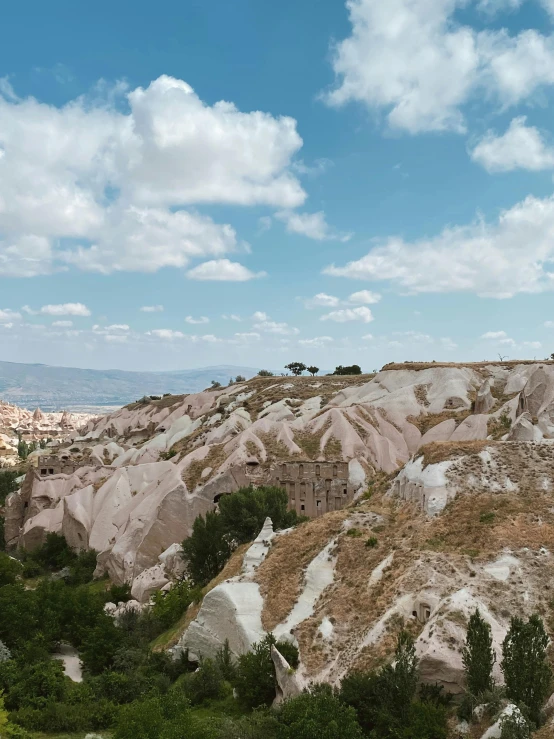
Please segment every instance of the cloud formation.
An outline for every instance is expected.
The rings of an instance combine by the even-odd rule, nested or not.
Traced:
[[[366,323],[373,321],[373,316],[371,310],[365,307],[359,307],[357,308],[351,308],[332,311],[322,316],[320,320],[325,321],[329,320],[340,323],[356,321],[360,321]]]
[[[392,237],[382,243],[378,243],[368,254],[343,266],[331,265],[323,270],[325,274],[361,280],[390,281],[401,290],[410,294],[426,293],[471,292],[483,297],[508,298],[520,293],[539,293],[554,289],[554,196],[541,199],[530,196],[503,212],[492,224],[479,220],[468,226],[447,227],[435,237],[408,242],[399,237]]]
[[[293,158],[302,145],[294,119],[261,112],[242,113],[231,102],[204,103],[186,82],[163,75],[144,88],[110,90],[106,99],[78,98],[59,108],[30,98],[19,99],[5,79],[0,87],[0,117],[2,121],[0,168],[0,275],[30,277],[72,267],[106,274],[120,270],[152,272],[163,267],[187,267],[192,259],[220,256],[237,248],[235,229],[184,207],[204,203],[260,205],[289,209],[301,206],[306,196],[292,168]],[[125,95],[128,111],[121,113],[117,96]]]
[[[488,172],[505,172],[518,169],[536,171],[554,168],[554,149],[546,144],[541,133],[537,128],[526,126],[526,117],[522,116],[513,119],[505,133],[501,137],[490,131],[469,151],[472,160],[484,167]]]
[[[242,282],[266,276],[266,273],[262,271],[255,273],[239,263],[231,261],[227,259],[220,259],[205,262],[188,271],[185,275],[190,279],[204,281],[221,281]]]
[[[346,4],[352,27],[351,35],[335,45],[333,62],[337,85],[323,96],[328,104],[337,107],[355,101],[385,113],[390,127],[414,134],[430,131],[450,130],[460,133],[466,130],[463,107],[477,95],[485,96],[498,107],[514,105],[528,99],[537,89],[554,83],[554,39],[529,28],[513,36],[506,30],[478,30],[458,22],[455,17],[456,10],[468,4],[461,0],[348,0]],[[545,7],[553,8],[554,1],[542,0]],[[482,7],[500,4],[490,2],[481,3]]]

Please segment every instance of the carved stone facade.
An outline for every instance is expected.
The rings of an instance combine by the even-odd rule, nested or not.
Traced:
[[[39,456],[36,462],[36,467],[39,477],[44,478],[52,475],[65,474],[71,474],[84,465],[82,461],[71,461],[70,455],[64,456],[52,455],[43,455]]]
[[[298,514],[312,517],[316,517],[330,511],[340,510],[353,500],[355,490],[349,482],[348,462],[281,462],[271,466],[269,484],[282,488],[287,492],[289,508],[296,510]]]

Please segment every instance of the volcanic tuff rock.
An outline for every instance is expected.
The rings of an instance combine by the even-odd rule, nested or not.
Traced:
[[[548,362],[462,365],[401,365],[388,367],[374,376],[260,378],[221,389],[136,403],[87,424],[80,437],[64,448],[55,474],[43,476],[40,469],[29,471],[20,492],[8,498],[5,535],[12,545],[36,546],[50,530],[62,531],[73,547],[98,550],[98,573],[107,572],[115,582],[132,582],[134,597],[145,602],[155,587],[170,587],[178,560],[176,547],[190,532],[195,517],[213,508],[218,497],[246,484],[275,480],[276,464],[314,469],[343,465],[357,500],[288,531],[274,533],[268,523],[246,554],[235,552],[234,576],[211,589],[179,642],[197,656],[213,655],[228,636],[233,653],[240,654],[269,632],[296,642],[300,650],[299,685],[314,680],[340,681],[350,669],[376,666],[390,655],[398,631],[403,625],[413,632],[424,678],[456,692],[462,689],[461,647],[469,614],[478,607],[491,626],[497,653],[512,615],[538,612],[551,618],[549,592],[554,586],[554,366]]]

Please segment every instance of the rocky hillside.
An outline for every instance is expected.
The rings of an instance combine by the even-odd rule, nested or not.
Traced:
[[[32,411],[0,400],[0,466],[8,464],[17,456],[17,445],[20,437],[28,442],[39,441],[43,439],[49,439],[63,441],[76,434],[87,422],[93,418],[90,414],[70,413],[66,411],[54,413],[44,413],[38,408]]]
[[[497,651],[512,615],[539,612],[554,628],[554,365],[545,362],[453,365],[395,365],[373,376],[341,377],[259,378],[226,388],[131,405],[88,424],[80,436],[58,454],[51,470],[30,470],[20,491],[7,500],[6,539],[13,546],[36,546],[48,531],[62,532],[73,547],[98,550],[98,572],[108,572],[114,583],[131,582],[136,599],[146,601],[155,588],[169,587],[174,572],[176,545],[190,533],[194,518],[213,508],[219,496],[248,483],[277,482],[288,490],[290,504],[298,508],[313,499],[313,519],[290,531],[274,534],[269,524],[245,557],[243,549],[229,562],[224,581],[209,590],[198,613],[190,613],[172,644],[200,656],[214,652],[227,637],[236,654],[270,631],[299,643],[301,659],[300,680],[338,681],[352,668],[376,665],[386,659],[403,624],[415,635],[424,679],[440,682],[453,692],[461,691],[462,668],[460,650],[469,614],[478,606],[491,625]]]

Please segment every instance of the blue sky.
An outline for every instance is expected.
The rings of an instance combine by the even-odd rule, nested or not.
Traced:
[[[554,351],[554,231],[552,98],[554,81],[554,0],[311,0],[271,3],[260,0],[168,1],[159,7],[139,0],[85,4],[21,0],[6,7],[0,45],[0,359],[84,367],[164,370],[227,363],[277,368],[294,359],[326,368],[356,362],[369,371],[395,359],[479,360],[499,357],[543,358]]]

